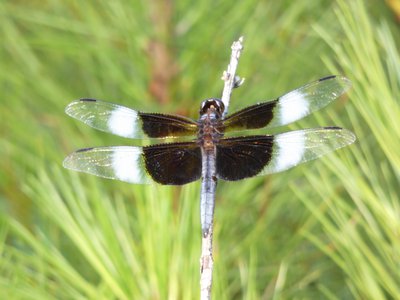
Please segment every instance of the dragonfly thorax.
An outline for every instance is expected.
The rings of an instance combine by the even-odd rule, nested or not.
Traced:
[[[212,98],[210,98],[202,102],[200,110],[200,118],[198,122],[199,128],[197,138],[198,143],[204,150],[209,151],[214,150],[215,146],[223,136],[223,131],[222,116],[224,109],[224,105],[221,100]]]

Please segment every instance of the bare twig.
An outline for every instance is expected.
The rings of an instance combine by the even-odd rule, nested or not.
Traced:
[[[200,281],[201,293],[201,300],[210,300],[211,298],[212,277],[213,269],[212,243],[213,233],[213,222],[211,222],[211,226],[207,232],[203,233],[202,240],[202,251],[200,261],[200,267],[201,277]],[[226,114],[229,105],[232,89],[240,86],[244,80],[237,76],[235,76],[236,70],[241,52],[243,49],[243,37],[241,37],[233,43],[231,48],[232,50],[230,62],[226,71],[224,71],[222,79],[225,81],[223,93],[221,99],[225,106],[224,116]]]
[[[238,63],[241,53],[243,49],[243,42],[244,38],[240,37],[239,39],[232,44],[231,48],[232,50],[230,62],[228,66],[226,71],[224,71],[221,79],[225,81],[224,87],[221,99],[225,106],[224,116],[227,113],[229,105],[232,89],[237,87],[241,85],[244,81],[244,79],[242,79],[238,76],[235,75]]]
[[[207,300],[211,299],[212,276],[213,268],[212,244],[213,227],[212,224],[207,234],[202,236],[202,252],[200,261],[201,269],[200,268],[201,274],[200,284],[201,292],[201,300]]]

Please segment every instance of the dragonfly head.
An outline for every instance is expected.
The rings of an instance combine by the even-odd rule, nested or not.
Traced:
[[[199,114],[200,112],[200,116],[202,116],[208,114],[214,114],[217,118],[221,118],[223,114],[225,107],[223,103],[220,99],[214,98],[210,98],[205,100],[201,103]]]

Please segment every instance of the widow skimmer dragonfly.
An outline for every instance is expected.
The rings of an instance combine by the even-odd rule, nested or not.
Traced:
[[[255,135],[223,138],[225,133],[250,129],[269,128],[285,125],[300,119],[323,107],[340,96],[352,85],[347,78],[340,76],[328,76],[303,86],[271,101],[259,103],[245,108],[224,117],[224,105],[219,99],[211,98],[202,102],[200,109],[200,117],[197,121],[181,116],[156,113],[146,113],[134,110],[118,105],[91,99],[80,99],[69,104],[66,108],[66,114],[77,119],[94,128],[123,137],[135,139],[195,136],[194,140],[159,144],[141,147],[133,146],[101,147],[80,149],[66,157],[63,164],[66,168],[99,176],[137,184],[156,183],[167,185],[182,185],[202,178],[201,217],[203,234],[207,232],[211,224],[214,205],[213,191],[215,191],[217,179],[232,181],[284,171],[299,164],[312,160],[354,142],[356,138],[352,132],[338,127],[326,127],[291,131],[275,135]]]

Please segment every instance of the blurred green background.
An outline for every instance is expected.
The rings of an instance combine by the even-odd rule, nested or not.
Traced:
[[[280,174],[233,183],[221,182],[218,186],[214,243],[214,299],[400,299],[400,138],[400,74],[398,1],[324,1],[179,1],[168,0],[142,1],[12,1],[2,0],[0,4],[0,248],[0,299],[199,299],[199,262],[201,235],[199,216],[199,182],[178,187],[131,185],[64,170],[61,165],[63,158],[73,150],[91,146],[128,145],[141,143],[99,132],[64,115],[64,108],[70,101],[84,97],[97,98],[142,110],[176,113],[196,118],[202,99],[221,96],[223,84],[220,78],[229,60],[231,42],[241,35],[245,35],[245,48],[239,64],[238,74],[246,78],[245,84],[233,92],[230,111],[273,98],[308,82],[330,74],[343,74],[353,81],[353,90],[332,105],[293,125],[278,130],[335,125],[353,130],[358,138],[356,143],[331,155]]]

